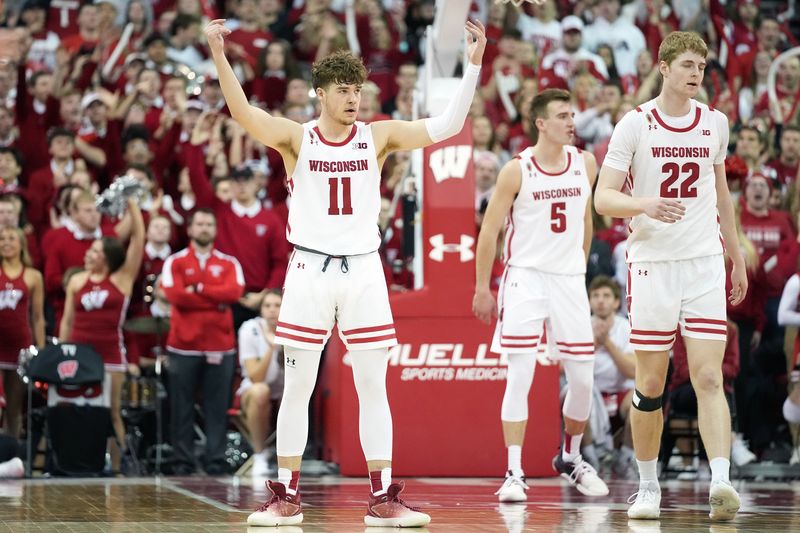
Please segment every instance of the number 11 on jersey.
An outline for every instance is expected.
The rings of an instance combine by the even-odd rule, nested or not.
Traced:
[[[331,177],[328,179],[329,185],[329,206],[328,215],[353,215],[351,200],[351,177]],[[341,209],[339,201],[339,184],[341,181]]]

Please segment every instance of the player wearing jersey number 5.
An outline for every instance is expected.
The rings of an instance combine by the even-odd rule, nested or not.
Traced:
[[[723,113],[694,100],[703,81],[708,47],[698,35],[685,32],[672,32],[659,47],[659,70],[664,80],[660,96],[627,113],[614,130],[599,179],[595,202],[598,213],[619,217],[632,217],[631,232],[627,242],[628,299],[631,327],[630,341],[636,352],[635,388],[631,416],[634,447],[640,474],[640,487],[628,512],[630,518],[656,519],[660,512],[660,488],[655,473],[663,422],[661,408],[670,350],[679,326],[687,349],[690,377],[697,395],[700,432],[710,460],[712,475],[709,499],[711,520],[731,520],[740,508],[739,496],[729,482],[730,414],[722,389],[722,364],[727,335],[726,318],[724,248],[733,261],[731,303],[738,306],[746,294],[747,283],[744,260],[740,250],[724,166],[729,136],[728,120]],[[626,185],[630,194],[620,192]]]
[[[568,390],[563,407],[565,434],[561,452],[553,460],[553,468],[581,493],[591,496],[608,495],[608,489],[592,467],[580,456],[580,443],[591,408],[594,356],[594,339],[585,284],[586,263],[592,236],[590,197],[597,170],[595,157],[570,145],[575,131],[570,92],[549,88],[533,98],[530,113],[535,146],[525,150],[502,168],[484,218],[477,247],[476,282],[473,310],[477,317],[487,323],[499,313],[488,284],[501,223],[506,219],[504,259],[506,266],[498,296],[500,309],[491,351],[508,354],[508,377],[501,410],[503,431],[508,453],[508,469],[505,481],[497,493],[501,502],[525,501],[527,488],[521,464],[521,449],[526,429],[528,397],[534,374],[537,348],[544,335],[545,324],[555,359],[561,359],[568,383]]]
[[[249,104],[224,54],[224,37],[230,33],[221,20],[213,20],[205,29],[225,99],[232,115],[253,137],[282,154],[292,198],[286,236],[294,247],[286,277],[284,294],[274,341],[285,346],[285,386],[277,423],[278,483],[268,482],[272,497],[247,519],[250,525],[288,525],[302,522],[298,484],[300,465],[308,434],[308,402],[315,384],[322,349],[335,323],[350,354],[359,403],[359,433],[370,476],[371,489],[365,523],[370,526],[424,526],[431,517],[406,505],[399,497],[404,485],[391,482],[392,424],[385,386],[389,347],[397,343],[385,280],[379,255],[380,170],[389,152],[421,148],[453,136],[461,130],[472,100],[486,43],[485,31],[481,23],[466,22],[468,63],[461,83],[442,115],[415,121],[385,121],[368,124],[356,121],[362,86],[368,74],[361,61],[348,52],[337,52],[312,65],[312,83],[321,104],[320,119],[302,125],[270,114]]]

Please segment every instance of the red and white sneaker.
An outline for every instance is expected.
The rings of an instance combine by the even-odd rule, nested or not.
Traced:
[[[303,515],[301,511],[299,491],[296,495],[291,495],[287,494],[285,485],[267,480],[267,488],[272,494],[264,505],[248,516],[247,523],[252,526],[272,526],[295,525],[300,524],[303,519]]]
[[[378,496],[370,494],[368,512],[364,519],[365,525],[373,527],[422,527],[430,523],[430,516],[405,503],[398,495],[404,490],[404,482],[390,484],[385,494]]]

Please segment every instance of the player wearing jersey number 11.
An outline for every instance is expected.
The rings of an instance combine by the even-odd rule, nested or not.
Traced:
[[[661,406],[670,353],[679,326],[687,349],[690,378],[697,394],[699,427],[712,472],[709,500],[711,520],[733,520],[741,503],[729,479],[731,436],[729,408],[723,393],[721,371],[727,336],[724,251],[732,261],[730,302],[737,306],[748,291],[744,260],[738,242],[733,206],[727,185],[725,166],[729,134],[728,118],[719,111],[694,100],[702,84],[708,48],[697,34],[673,31],[660,44],[658,68],[664,80],[660,96],[627,113],[616,126],[600,173],[595,202],[599,214],[632,218],[627,246],[628,278],[627,297],[631,327],[630,341],[636,352],[635,388],[631,418],[634,448],[640,475],[639,491],[631,499],[629,518],[656,519],[660,513],[660,487],[655,473],[663,422]],[[630,194],[620,192],[626,186]]]
[[[283,299],[274,341],[285,346],[285,387],[277,422],[278,481],[267,483],[272,497],[247,519],[250,525],[272,526],[300,524],[303,520],[298,487],[300,465],[308,434],[308,403],[315,384],[322,349],[335,324],[350,356],[359,403],[359,431],[371,486],[365,520],[367,526],[410,527],[427,525],[431,517],[404,503],[400,496],[404,484],[391,482],[392,422],[386,391],[388,348],[397,344],[387,288],[379,255],[380,172],[390,152],[421,148],[453,136],[462,129],[476,88],[486,41],[482,23],[466,21],[468,63],[462,80],[442,114],[418,121],[382,121],[371,124],[356,121],[366,70],[361,60],[346,52],[337,52],[314,63],[311,75],[322,113],[318,119],[302,125],[272,115],[249,104],[225,56],[223,39],[230,33],[221,20],[213,20],[205,30],[230,114],[256,139],[280,152],[286,167],[291,198],[286,237],[294,247],[286,277]]]

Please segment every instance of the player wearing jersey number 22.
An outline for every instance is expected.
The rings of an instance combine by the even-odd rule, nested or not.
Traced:
[[[250,105],[224,54],[224,38],[230,33],[221,20],[213,20],[205,31],[230,113],[254,138],[280,152],[289,178],[288,185],[292,198],[286,236],[294,246],[285,282],[284,295],[274,341],[285,346],[285,387],[277,423],[278,483],[268,482],[272,497],[248,518],[248,524],[265,526],[294,525],[302,522],[298,484],[300,465],[308,434],[308,402],[315,384],[322,349],[335,323],[350,355],[359,402],[359,433],[370,476],[371,492],[364,522],[369,526],[405,527],[426,525],[431,517],[405,504],[399,495],[404,485],[391,481],[392,423],[385,387],[389,347],[397,343],[384,275],[377,252],[380,242],[377,224],[380,207],[380,170],[387,156],[394,151],[421,148],[453,136],[461,130],[472,100],[486,43],[483,24],[466,21],[468,62],[462,80],[442,114],[418,121],[384,121],[368,124],[356,121],[362,86],[368,74],[361,61],[348,52],[337,52],[312,65],[312,82],[322,109],[318,120],[300,125]]]
[[[723,393],[721,368],[726,341],[725,269],[722,251],[726,251],[733,262],[731,304],[738,305],[748,291],[744,260],[738,242],[732,203],[727,185],[724,165],[729,133],[727,118],[719,111],[693,100],[700,88],[706,64],[707,46],[698,35],[686,32],[672,32],[659,47],[659,70],[664,80],[660,96],[627,113],[614,130],[596,189],[595,205],[599,214],[632,218],[627,246],[628,276],[628,304],[631,326],[631,344],[636,352],[635,388],[631,416],[634,447],[641,481],[628,512],[629,518],[654,519],[659,517],[661,492],[655,472],[663,423],[661,405],[671,347],[679,326],[687,349],[690,377],[697,395],[700,432],[710,460],[712,475],[709,499],[711,520],[733,520],[741,504],[738,495],[729,482],[730,454],[730,413]],[[630,195],[621,191],[627,185]]]

